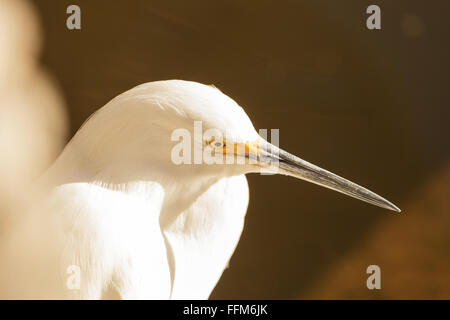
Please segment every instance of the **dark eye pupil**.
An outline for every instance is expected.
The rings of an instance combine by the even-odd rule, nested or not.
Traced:
[[[222,146],[221,145],[221,142],[215,142],[215,146],[218,147]]]

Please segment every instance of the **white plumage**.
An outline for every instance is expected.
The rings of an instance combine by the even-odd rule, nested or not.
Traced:
[[[50,187],[52,200],[50,214],[61,223],[63,250],[61,264],[62,276],[70,265],[79,266],[81,271],[80,290],[66,290],[71,297],[97,299],[112,289],[122,298],[191,299],[207,299],[227,265],[242,232],[248,201],[248,189],[245,173],[257,172],[264,166],[267,170],[301,178],[393,210],[398,208],[367,190],[274,147],[278,152],[274,155],[268,154],[268,143],[259,137],[246,113],[231,99],[215,88],[193,82],[171,80],[144,84],[121,94],[95,113],[79,130],[43,179]],[[245,146],[245,154],[234,153],[234,158],[256,156],[258,164],[186,164],[176,165],[171,160],[171,151],[176,142],[171,140],[171,133],[178,128],[185,128],[194,135],[194,121],[202,121],[203,130],[214,129],[222,131],[227,143]],[[279,169],[262,159],[262,154],[279,161]],[[208,141],[196,141],[204,145]]]
[[[62,271],[71,265],[80,265],[82,278],[80,290],[74,290],[75,297],[88,298],[100,298],[103,291],[112,285],[122,298],[155,298],[204,299],[208,297],[221,275],[235,248],[242,230],[248,201],[248,187],[244,173],[249,170],[243,167],[194,165],[174,165],[171,161],[171,133],[178,128],[193,130],[194,120],[202,120],[204,128],[235,129],[237,142],[249,137],[256,140],[257,134],[245,113],[235,102],[213,87],[185,81],[165,81],[141,85],[117,97],[93,115],[77,133],[45,177],[55,186],[52,195],[54,213],[63,216],[67,235]]]

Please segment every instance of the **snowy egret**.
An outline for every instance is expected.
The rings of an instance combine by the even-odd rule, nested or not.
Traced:
[[[47,173],[52,185],[53,212],[64,220],[66,238],[63,259],[63,270],[72,265],[80,267],[81,277],[79,290],[74,290],[75,297],[97,299],[111,287],[121,298],[207,299],[227,265],[242,232],[248,201],[248,187],[245,174],[263,170],[287,175],[306,180],[387,209],[400,211],[396,206],[372,192],[332,173],[313,165],[274,146],[259,136],[245,112],[236,102],[214,87],[188,81],[170,80],[142,84],[116,97],[90,117],[72,139]],[[204,130],[213,129],[222,133],[223,141],[195,137],[194,145],[211,146],[217,154],[230,154],[235,159],[254,159],[250,161],[219,164],[176,164],[173,160],[173,151],[178,142],[173,140],[173,132],[182,128],[195,135],[195,121],[201,121]],[[236,146],[229,149],[225,145]]]

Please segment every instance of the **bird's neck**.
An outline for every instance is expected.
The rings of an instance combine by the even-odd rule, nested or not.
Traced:
[[[197,177],[193,179],[187,179],[183,181],[178,180],[170,182],[165,186],[166,195],[161,212],[160,223],[163,229],[173,223],[178,216],[180,214],[192,205],[198,198],[202,194],[218,181],[219,177],[212,176],[210,177]]]
[[[55,186],[73,183],[89,183],[103,188],[128,194],[141,201],[146,199],[149,195],[146,191],[151,189],[156,184],[160,186],[164,191],[164,197],[160,219],[161,226],[167,225],[174,221],[178,215],[185,210],[203,193],[211,186],[218,181],[220,177],[212,174],[205,174],[201,172],[194,174],[186,174],[183,168],[171,168],[161,172],[161,166],[157,164],[141,163],[137,162],[122,164],[112,164],[101,169],[94,166],[87,166],[81,161],[77,161],[77,157],[72,157],[64,152],[55,163],[48,171],[45,179],[50,186]]]

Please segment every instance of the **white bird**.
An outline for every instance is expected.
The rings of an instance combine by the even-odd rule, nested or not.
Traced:
[[[72,265],[78,266],[81,272],[80,288],[71,291],[74,298],[100,299],[111,289],[124,299],[207,299],[224,271],[241,235],[249,197],[245,174],[262,170],[288,175],[315,183],[384,208],[400,211],[395,205],[368,190],[277,148],[259,136],[244,110],[233,100],[214,87],[188,81],[170,80],[142,84],[116,97],[90,117],[71,140],[44,178],[51,186],[52,214],[64,223],[64,252],[61,265],[64,273]],[[173,138],[173,133],[180,128],[192,134],[194,146],[208,148],[216,156],[229,155],[235,163],[213,164],[176,164],[173,160],[173,149],[180,142]],[[195,121],[200,121],[204,132],[210,129],[222,135],[222,140],[196,134]]]

